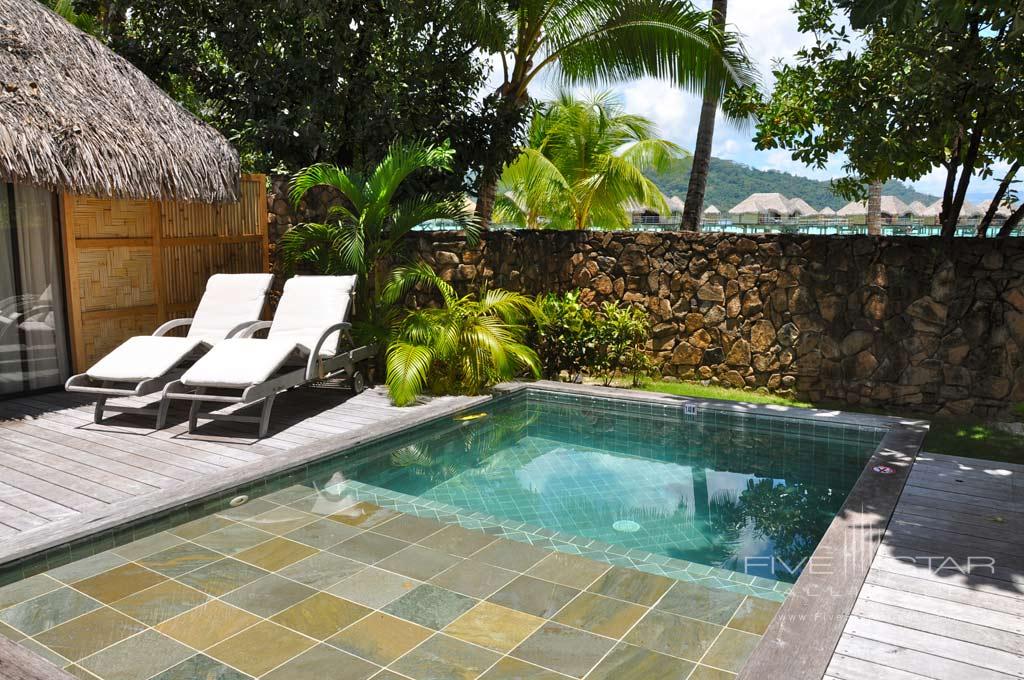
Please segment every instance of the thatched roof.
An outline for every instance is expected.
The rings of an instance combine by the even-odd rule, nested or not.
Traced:
[[[974,204],[969,201],[965,200],[961,208],[960,217],[982,217],[986,211],[979,206]]]
[[[0,178],[75,193],[102,196],[217,202],[238,200],[240,171],[238,154],[218,132],[193,117],[132,65],[93,38],[78,30],[35,0],[0,0]]]
[[[754,193],[729,210],[729,213],[736,215],[743,214],[774,214],[780,216],[788,216],[792,212],[786,198],[778,193]]]
[[[942,204],[942,199],[939,199],[926,207],[919,215],[923,217],[937,217],[941,214]]]
[[[913,201],[908,206],[912,213],[916,216],[929,216],[926,211],[928,210],[927,206],[920,201]]]
[[[826,217],[832,217],[836,215],[836,211],[830,207],[826,206],[821,210],[819,214]]]
[[[867,207],[866,202],[855,202],[851,201],[837,211],[836,215],[846,217],[852,216],[867,215]]]
[[[672,213],[680,213],[684,212],[685,204],[683,200],[675,195],[667,200],[669,206]]]
[[[882,195],[881,202],[880,211],[882,215],[893,217],[898,217],[908,215],[913,212],[907,204],[897,197],[889,195]]]
[[[813,216],[821,214],[805,201],[801,198],[796,197],[788,200],[788,204],[792,214],[800,216]]]
[[[717,216],[721,214],[721,212],[714,204],[705,209],[703,214],[708,215]]]
[[[1016,206],[1008,206],[1004,203],[1001,203],[996,210],[995,217],[1009,218]],[[992,199],[987,199],[978,204],[978,209],[982,211],[983,214],[987,212],[992,203]]]

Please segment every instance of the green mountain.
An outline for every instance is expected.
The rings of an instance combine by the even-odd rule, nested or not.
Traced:
[[[789,198],[800,197],[817,209],[827,206],[837,210],[848,202],[833,193],[829,181],[816,180],[774,170],[760,170],[729,160],[711,158],[704,206],[714,205],[724,213],[753,193],[777,192]],[[667,173],[650,175],[666,196],[677,196],[685,200],[689,178],[691,158],[678,160]],[[890,181],[884,186],[883,194],[896,196],[907,203],[919,200],[928,206],[938,198],[917,191],[899,181]]]

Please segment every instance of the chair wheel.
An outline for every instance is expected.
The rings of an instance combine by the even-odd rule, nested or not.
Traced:
[[[355,371],[351,376],[352,389],[355,394],[360,394],[366,389],[365,379],[361,371]]]

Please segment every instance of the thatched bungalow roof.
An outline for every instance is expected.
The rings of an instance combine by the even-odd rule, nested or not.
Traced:
[[[75,28],[35,0],[0,0],[0,179],[87,195],[211,202],[234,201],[239,196],[239,156],[225,138],[187,112],[131,64],[88,35]]]
[[[736,215],[745,214],[773,214],[779,216],[789,216],[792,212],[787,199],[779,193],[754,193],[729,210],[729,213]]]
[[[1015,206],[1008,207],[1005,203],[1001,203],[997,208],[995,214],[996,217],[1005,218],[1009,218]],[[988,210],[991,205],[992,201],[991,199],[987,199],[978,204],[978,208],[984,215]]]
[[[813,216],[821,214],[801,198],[796,197],[788,200],[788,204],[792,214],[800,216]]]
[[[836,214],[843,217],[866,215],[867,213],[867,207],[866,202],[854,202],[852,201],[847,204],[838,210]]]
[[[672,213],[677,213],[681,214],[685,208],[685,202],[677,196],[675,195],[670,198],[667,201],[668,204]]]
[[[714,205],[710,205],[707,209],[704,210],[704,215],[717,217],[721,215],[721,211]]]
[[[912,214],[912,211],[908,205],[900,199],[894,196],[884,194],[881,198],[881,203],[880,210],[881,214],[890,217],[900,217]]]
[[[908,206],[912,213],[916,216],[929,216],[925,213],[928,209],[924,203],[920,201],[913,201]]]
[[[920,216],[925,217],[937,217],[941,214],[942,204],[942,199],[939,199],[934,202],[925,208],[925,210],[920,213]]]
[[[836,216],[836,211],[829,207],[830,206],[826,206],[820,211],[819,215],[827,217],[832,217]]]
[[[962,206],[960,214],[961,217],[982,217],[985,212],[980,206],[974,204],[969,201],[965,200]]]

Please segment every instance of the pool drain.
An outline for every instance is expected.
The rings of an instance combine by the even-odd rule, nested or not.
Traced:
[[[250,498],[246,495],[243,495],[232,498],[229,502],[229,506],[233,508],[238,507],[246,503]]]
[[[626,533],[633,533],[637,531],[641,528],[640,524],[631,520],[619,520],[613,523],[612,528],[616,531]]]

